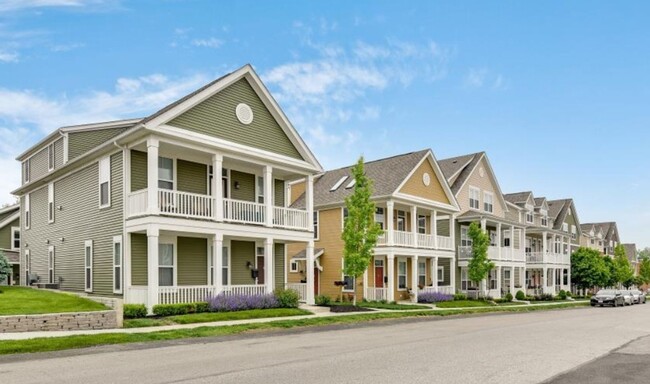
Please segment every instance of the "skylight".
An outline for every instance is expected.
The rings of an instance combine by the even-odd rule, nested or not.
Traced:
[[[344,188],[349,189],[353,187],[354,187],[355,183],[356,183],[356,179],[352,179],[346,186],[346,187]]]
[[[348,178],[347,174],[346,176],[341,177],[334,185],[330,190],[330,192],[336,191]]]

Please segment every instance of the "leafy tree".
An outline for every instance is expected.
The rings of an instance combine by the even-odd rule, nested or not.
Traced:
[[[490,238],[480,227],[476,222],[472,222],[469,228],[468,235],[472,241],[472,257],[468,264],[468,276],[470,280],[478,285],[488,277],[489,273],[495,266],[494,262],[490,261],[487,256],[488,247],[490,243]]]
[[[650,247],[646,247],[646,248],[637,251],[637,257],[639,260],[646,259],[650,259]]]
[[[638,279],[642,283],[638,285],[644,285],[650,284],[650,258],[644,258],[640,261]]]
[[[633,285],[634,271],[630,262],[626,254],[625,248],[621,243],[615,247],[614,252],[615,279],[617,283],[619,283],[628,288]]]
[[[8,277],[12,274],[12,269],[3,251],[0,250],[0,282],[3,282],[8,281]]]
[[[343,271],[345,275],[354,277],[356,282],[369,267],[374,254],[374,248],[378,238],[383,232],[374,219],[375,205],[370,199],[372,192],[372,181],[365,174],[363,157],[360,157],[357,163],[351,170],[355,181],[353,193],[344,200],[349,214],[345,221],[342,236],[344,243],[344,266]],[[353,300],[353,305],[356,305],[356,293]]]
[[[600,256],[604,263],[608,272],[599,286],[604,287],[615,287],[618,283],[616,276],[617,274],[616,270],[616,266],[612,258],[608,256]]]
[[[571,274],[572,282],[579,288],[585,290],[590,289],[596,286],[607,286],[611,277],[610,269],[605,260],[598,250],[585,247],[579,247],[571,256]]]

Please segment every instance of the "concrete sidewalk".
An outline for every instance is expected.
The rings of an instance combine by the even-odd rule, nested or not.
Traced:
[[[105,329],[99,330],[59,331],[26,332],[14,333],[4,333],[0,334],[0,341],[11,340],[26,340],[39,338],[58,337],[81,335],[89,335],[115,333],[123,333],[127,334],[146,333],[184,329],[190,329],[202,327],[212,327],[262,323],[267,323],[275,321],[292,320],[298,320],[323,317],[332,317],[380,313],[428,311],[427,309],[413,310],[395,310],[375,309],[371,312],[358,312],[336,313],[330,312],[328,307],[301,305],[300,308],[311,312],[314,314],[283,317],[278,317],[238,320],[212,322],[187,324],[180,324],[150,327]],[[433,305],[421,304],[417,305],[429,306],[431,311],[452,310],[469,310],[489,308],[496,308],[493,306],[474,307],[464,308],[437,308]],[[556,304],[566,304],[549,302],[548,304],[534,304],[514,306],[505,306],[500,308],[515,308],[545,306]]]

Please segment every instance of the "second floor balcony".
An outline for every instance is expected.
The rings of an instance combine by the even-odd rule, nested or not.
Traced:
[[[453,242],[451,237],[410,232],[404,231],[394,230],[389,234],[388,230],[377,240],[377,246],[389,246],[408,247],[430,249],[453,250]],[[389,243],[389,238],[392,233],[392,244]]]
[[[565,254],[552,252],[526,252],[526,262],[530,264],[569,264],[571,263],[569,254]]]
[[[525,262],[526,260],[525,254],[523,249],[516,248],[512,247],[508,247],[488,246],[488,259],[495,261],[506,261]],[[458,248],[458,255],[460,261],[466,261],[470,260],[473,256],[472,246],[462,246]]]

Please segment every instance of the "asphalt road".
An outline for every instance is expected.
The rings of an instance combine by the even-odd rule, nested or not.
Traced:
[[[621,308],[594,308],[447,319],[435,319],[316,331],[288,332],[272,335],[257,335],[224,339],[196,341],[181,345],[157,344],[142,346],[101,347],[88,350],[35,356],[0,358],[0,383],[154,383],[391,383],[538,383],[542,382],[565,383],[634,382],[630,379],[647,377],[614,363],[610,382],[605,380],[602,375],[592,374],[591,364],[629,357],[648,361],[641,351],[650,352],[650,343],[643,344],[643,340],[628,344],[650,334],[650,304]],[[635,355],[625,354],[626,348],[636,350]],[[615,376],[617,368],[619,373],[632,376]]]

